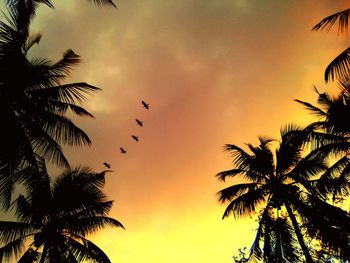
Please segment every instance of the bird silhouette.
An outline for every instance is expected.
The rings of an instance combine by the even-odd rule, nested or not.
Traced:
[[[136,141],[138,142],[139,141],[139,137],[134,135],[130,136]]]
[[[149,108],[149,103],[148,105],[145,101],[141,101],[142,104],[144,108],[148,110]]]
[[[111,165],[105,162],[103,163],[106,168],[110,169],[111,167]]]
[[[137,125],[138,125],[142,127],[143,126],[143,122],[138,119],[136,119]]]
[[[122,154],[126,154],[126,150],[125,150],[121,147],[120,146],[120,150]]]

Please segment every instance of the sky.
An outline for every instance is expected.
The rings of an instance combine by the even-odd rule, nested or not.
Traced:
[[[39,45],[33,48],[32,55],[58,60],[67,48],[82,56],[83,60],[66,82],[83,81],[103,89],[92,96],[84,106],[94,114],[95,119],[80,119],[76,122],[88,133],[93,142],[91,147],[69,148],[65,151],[72,165],[87,165],[98,171],[104,169],[102,162],[110,163],[114,172],[107,174],[105,190],[109,198],[116,201],[110,215],[121,221],[127,230],[109,229],[99,232],[91,237],[106,253],[113,262],[125,263],[148,262],[156,263],[231,262],[238,249],[251,244],[254,237],[255,221],[249,218],[238,220],[231,218],[221,219],[225,206],[218,203],[216,192],[240,180],[218,182],[215,176],[218,172],[231,168],[231,160],[223,150],[223,145],[229,143],[242,146],[246,143],[258,143],[257,136],[262,135],[278,138],[280,127],[291,122],[303,125],[312,119],[293,99],[300,99],[315,102],[314,84],[321,90],[335,90],[335,84],[325,85],[323,74],[328,63],[349,44],[348,36],[338,36],[336,30],[328,32],[312,32],[311,28],[325,16],[350,6],[350,1],[310,0],[280,1],[274,0],[132,0],[115,2],[119,8],[97,7],[84,0],[54,1],[55,10],[41,6],[33,22],[32,32],[41,32],[43,37]],[[150,110],[142,109],[141,99],[150,103]],[[135,118],[144,120],[144,127],[137,127]],[[139,135],[140,142],[133,141],[130,135]],[[119,147],[127,149],[125,156],[120,154]]]

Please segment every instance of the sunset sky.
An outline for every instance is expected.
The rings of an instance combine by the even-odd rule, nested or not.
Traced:
[[[107,175],[105,191],[115,202],[111,215],[123,223],[127,229],[107,229],[91,237],[107,254],[112,262],[125,263],[232,263],[232,257],[240,247],[249,247],[254,237],[254,219],[220,219],[226,207],[218,203],[216,193],[221,189],[237,181],[218,182],[214,174],[231,167],[231,160],[223,150],[223,144],[230,143],[242,146],[246,143],[257,143],[257,136],[264,135],[277,138],[282,125],[292,122],[303,124],[311,118],[302,107],[292,100],[299,99],[315,102],[314,84],[321,90],[335,90],[335,85],[325,85],[323,74],[328,63],[350,43],[348,35],[338,36],[337,31],[323,32],[312,32],[311,28],[325,16],[350,6],[350,1],[312,0],[281,1],[277,0],[123,0],[116,2],[118,9],[107,7],[97,7],[84,0],[53,0],[56,9],[41,7],[33,22],[32,31],[44,33],[40,45],[33,48],[33,55],[58,60],[67,48],[82,56],[83,61],[73,72],[69,82],[84,81],[101,88],[85,105],[94,115],[96,119],[80,119],[76,122],[88,133],[93,142],[91,147],[67,148],[66,153],[72,165],[87,165],[98,171],[104,169],[102,162],[110,163],[114,172]],[[141,99],[151,103],[149,112],[141,107]],[[138,127],[135,121],[136,117],[144,121],[144,127]],[[132,141],[131,134],[140,136],[140,142]],[[122,146],[128,151],[122,156],[118,149]]]

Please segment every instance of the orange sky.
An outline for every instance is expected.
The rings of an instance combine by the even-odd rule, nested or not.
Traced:
[[[230,262],[239,247],[249,246],[254,236],[254,223],[247,220],[236,221],[232,218],[220,220],[224,209],[217,201],[216,192],[229,184],[216,181],[215,174],[230,167],[230,160],[222,150],[225,143],[242,145],[246,142],[256,143],[258,135],[277,136],[281,125],[291,122],[300,123],[310,118],[293,99],[316,101],[312,88],[315,83],[322,90],[327,88],[323,81],[323,72],[328,62],[347,46],[346,36],[337,36],[336,32],[311,32],[312,26],[322,18],[345,7],[344,1],[317,0],[299,1],[261,0],[138,0],[118,1],[118,10],[110,8],[97,8],[83,0],[55,1],[56,9],[41,8],[34,22],[33,31],[43,32],[42,42],[33,52],[56,60],[70,47],[83,58],[83,63],[74,71],[70,81],[86,81],[103,89],[92,97],[86,106],[96,116],[95,120],[82,119],[78,122],[88,133],[93,141],[91,148],[69,149],[67,153],[72,164],[85,164],[97,170],[103,169],[102,162],[110,162],[115,172],[108,175],[105,189],[109,197],[116,201],[111,215],[120,220],[128,230],[104,230],[92,238],[114,262],[125,263],[148,262],[157,263]],[[151,109],[147,112],[141,108],[140,100],[149,101]],[[136,126],[135,117],[144,120],[144,128]],[[141,140],[138,144],[130,138],[131,134],[139,135]],[[118,151],[121,145],[129,152],[122,156]]]

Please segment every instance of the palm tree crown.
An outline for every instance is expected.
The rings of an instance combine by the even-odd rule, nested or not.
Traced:
[[[95,244],[88,240],[85,236],[107,226],[123,227],[121,223],[114,219],[107,216],[112,206],[113,201],[107,200],[105,195],[100,188],[104,185],[104,173],[93,173],[87,168],[77,168],[73,170],[68,170],[52,181],[46,171],[45,164],[41,159],[38,163],[39,175],[36,168],[24,168],[22,179],[27,191],[27,196],[20,195],[13,204],[18,221],[14,222],[0,221],[0,240],[3,245],[0,249],[0,259],[6,261],[13,257],[21,256],[20,262],[26,262],[29,257],[32,261],[39,262],[81,262],[85,260],[96,262],[110,262],[108,258]]]
[[[226,177],[234,177],[240,174],[246,182],[233,185],[218,192],[219,200],[223,203],[229,202],[222,218],[224,218],[232,214],[238,217],[255,213],[260,210],[260,224],[255,242],[252,248],[252,254],[259,258],[263,257],[267,260],[274,258],[278,254],[285,259],[297,263],[300,257],[296,252],[290,250],[296,246],[291,232],[293,229],[307,262],[314,262],[304,241],[299,224],[294,214],[304,198],[305,193],[314,193],[315,191],[309,181],[327,168],[324,156],[312,151],[304,157],[305,146],[309,139],[310,131],[288,126],[281,130],[281,139],[278,149],[272,150],[271,144],[273,140],[259,137],[260,143],[258,147],[248,144],[251,153],[247,152],[238,146],[227,144],[225,148],[233,158],[234,169],[223,171],[218,174],[219,179],[225,181]],[[286,215],[275,218],[272,213],[274,209],[284,211]],[[261,239],[264,239],[265,247],[262,254],[259,246]],[[290,220],[286,220],[287,216]]]
[[[86,94],[97,90],[98,88],[82,82],[78,83],[62,84],[62,82],[70,73],[71,68],[79,62],[80,58],[71,49],[65,52],[62,59],[53,64],[49,60],[36,58],[30,59],[27,53],[33,45],[39,43],[42,35],[29,36],[29,24],[35,13],[38,2],[30,0],[19,0],[13,2],[8,8],[9,14],[4,21],[0,21],[0,119],[2,123],[2,128],[0,132],[0,197],[6,200],[7,189],[12,186],[7,184],[14,181],[14,175],[18,169],[22,168],[25,163],[36,164],[36,155],[43,156],[49,160],[62,165],[68,166],[68,162],[62,151],[61,144],[75,145],[90,144],[90,140],[86,133],[74,124],[72,120],[67,116],[68,112],[81,116],[93,117],[90,113],[80,106],[80,103],[86,99]]]

